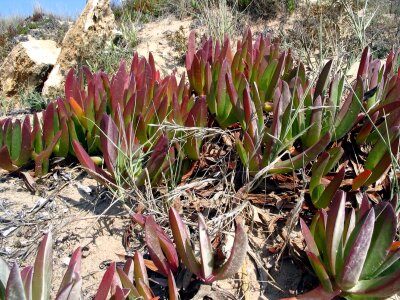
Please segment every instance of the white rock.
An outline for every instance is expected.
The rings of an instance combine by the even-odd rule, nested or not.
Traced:
[[[90,53],[90,50],[96,50],[90,45],[104,43],[111,38],[116,27],[115,19],[112,11],[110,7],[110,0],[88,0],[86,6],[81,14],[74,24],[70,27],[63,40],[61,48],[62,48],[56,64],[44,85],[42,94],[46,96],[60,96],[63,92],[63,85],[66,75],[71,68],[77,65],[82,56],[86,57],[91,54],[96,55],[96,53]]]
[[[46,79],[49,72],[56,62],[61,50],[54,41],[48,40],[38,40],[32,39],[18,44],[17,44],[7,56],[0,68],[0,78],[1,90],[8,96],[12,96],[18,93],[20,88],[24,88],[26,92],[40,88]]]

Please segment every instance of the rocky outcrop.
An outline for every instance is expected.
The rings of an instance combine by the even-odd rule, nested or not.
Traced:
[[[75,23],[66,34],[61,45],[62,50],[55,66],[51,72],[48,79],[45,83],[43,90],[43,95],[48,96],[53,96],[61,95],[63,90],[62,86],[66,75],[70,68],[74,67],[85,57],[90,57],[90,55],[96,55],[93,45],[103,44],[112,37],[113,31],[116,27],[115,19],[112,11],[110,7],[110,0],[88,0],[85,8]]]
[[[37,40],[33,39],[28,41],[18,43],[7,56],[0,68],[0,87],[3,93],[7,96],[14,96],[23,88],[24,92],[36,90],[40,90],[49,73],[56,62],[61,50],[61,49],[57,47],[56,42],[49,40]]]

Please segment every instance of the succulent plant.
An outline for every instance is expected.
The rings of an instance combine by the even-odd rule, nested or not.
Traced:
[[[145,299],[143,300],[159,299],[154,294],[149,285],[149,281],[145,262],[140,252],[136,252],[133,261],[131,257],[125,263],[123,268],[117,267],[115,262],[112,262],[106,270],[94,299],[98,300],[107,299],[114,299],[118,300],[131,299]],[[178,300],[178,293],[174,278],[170,272],[168,275],[169,295],[169,299]]]
[[[169,220],[177,251],[184,265],[194,274],[205,283],[210,283],[214,281],[228,278],[234,275],[238,270],[242,264],[247,252],[248,239],[243,227],[239,222],[236,225],[235,237],[230,255],[224,264],[216,268],[214,266],[214,255],[209,234],[208,233],[204,218],[200,213],[198,219],[198,220],[200,255],[200,262],[196,256],[190,242],[188,232],[182,220],[177,212],[174,208],[170,208],[169,213]]]
[[[310,230],[302,219],[300,223],[307,246],[307,255],[314,270],[322,286],[316,290],[298,297],[298,299],[310,299],[311,295],[318,295],[323,299],[331,299],[337,295],[350,299],[384,299],[400,291],[400,250],[399,243],[395,241],[397,224],[397,218],[391,203],[387,202],[382,202],[371,208],[365,194],[358,210],[352,208],[346,211],[345,205],[346,199],[346,193],[339,190],[335,195],[328,211],[321,209],[314,218]]]
[[[320,208],[325,208],[331,203],[329,203],[339,188],[343,180],[345,171],[345,167],[342,167],[338,173],[336,173],[332,180],[326,186],[323,184],[321,182],[322,177],[326,175],[338,162],[342,156],[344,152],[343,148],[339,147],[336,147],[322,153],[312,167],[312,173],[310,181],[309,190],[312,201],[315,207]]]
[[[133,219],[145,229],[146,243],[151,257],[159,272],[166,276],[171,272],[174,273],[178,270],[178,264],[177,253],[183,264],[202,281],[207,283],[231,277],[236,273],[242,264],[247,252],[248,239],[246,234],[242,225],[238,223],[236,225],[235,237],[230,256],[225,263],[217,267],[214,266],[214,254],[204,218],[200,213],[198,217],[200,257],[196,257],[186,228],[180,216],[174,208],[170,208],[169,213],[169,221],[175,245],[161,227],[157,225],[151,216],[146,217],[137,213]]]
[[[0,299],[10,300],[39,299],[50,299],[52,288],[52,237],[51,232],[46,234],[40,244],[34,265],[25,267],[21,270],[15,262],[10,270],[8,265],[4,260],[0,258]],[[81,249],[77,248],[72,255],[67,269],[55,298],[57,300],[77,300],[82,299],[81,292],[82,278],[80,277],[81,265]]]

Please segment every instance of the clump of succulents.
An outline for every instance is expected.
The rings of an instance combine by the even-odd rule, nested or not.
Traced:
[[[324,299],[330,299],[338,295],[342,296],[348,299],[384,299],[400,292],[400,251],[399,242],[396,241],[397,219],[394,208],[390,202],[383,202],[371,207],[365,194],[361,204],[357,211],[353,208],[346,209],[346,192],[338,191],[334,197],[328,211],[322,209],[315,215],[310,228],[301,219],[301,227],[307,246],[307,255],[314,270],[321,284],[319,288],[309,293],[299,297],[299,299],[310,299],[306,297],[320,297]]]

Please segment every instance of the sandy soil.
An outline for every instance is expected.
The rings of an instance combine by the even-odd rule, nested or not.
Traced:
[[[163,75],[170,74],[175,68],[178,74],[182,74],[185,70],[183,62],[174,49],[173,45],[168,40],[166,35],[171,34],[180,31],[182,26],[185,36],[188,36],[191,29],[192,19],[188,18],[183,20],[179,20],[172,16],[144,24],[138,33],[138,39],[140,42],[136,47],[136,49],[140,55],[147,57],[150,51],[152,53],[157,67],[163,72]]]
[[[96,182],[76,170],[63,169],[38,183],[35,195],[28,191],[23,180],[3,173],[0,178],[0,235],[1,255],[9,261],[16,261],[24,266],[33,264],[37,246],[45,232],[52,230],[54,245],[53,251],[54,271],[54,292],[56,292],[69,261],[69,257],[78,246],[82,246],[83,252],[82,268],[83,284],[83,293],[86,299],[93,295],[104,273],[99,265],[108,260],[119,260],[118,254],[126,254],[122,244],[122,233],[127,222],[125,213],[116,205],[110,206],[110,201],[99,194]],[[41,199],[49,199],[45,206],[36,212],[32,210]]]

